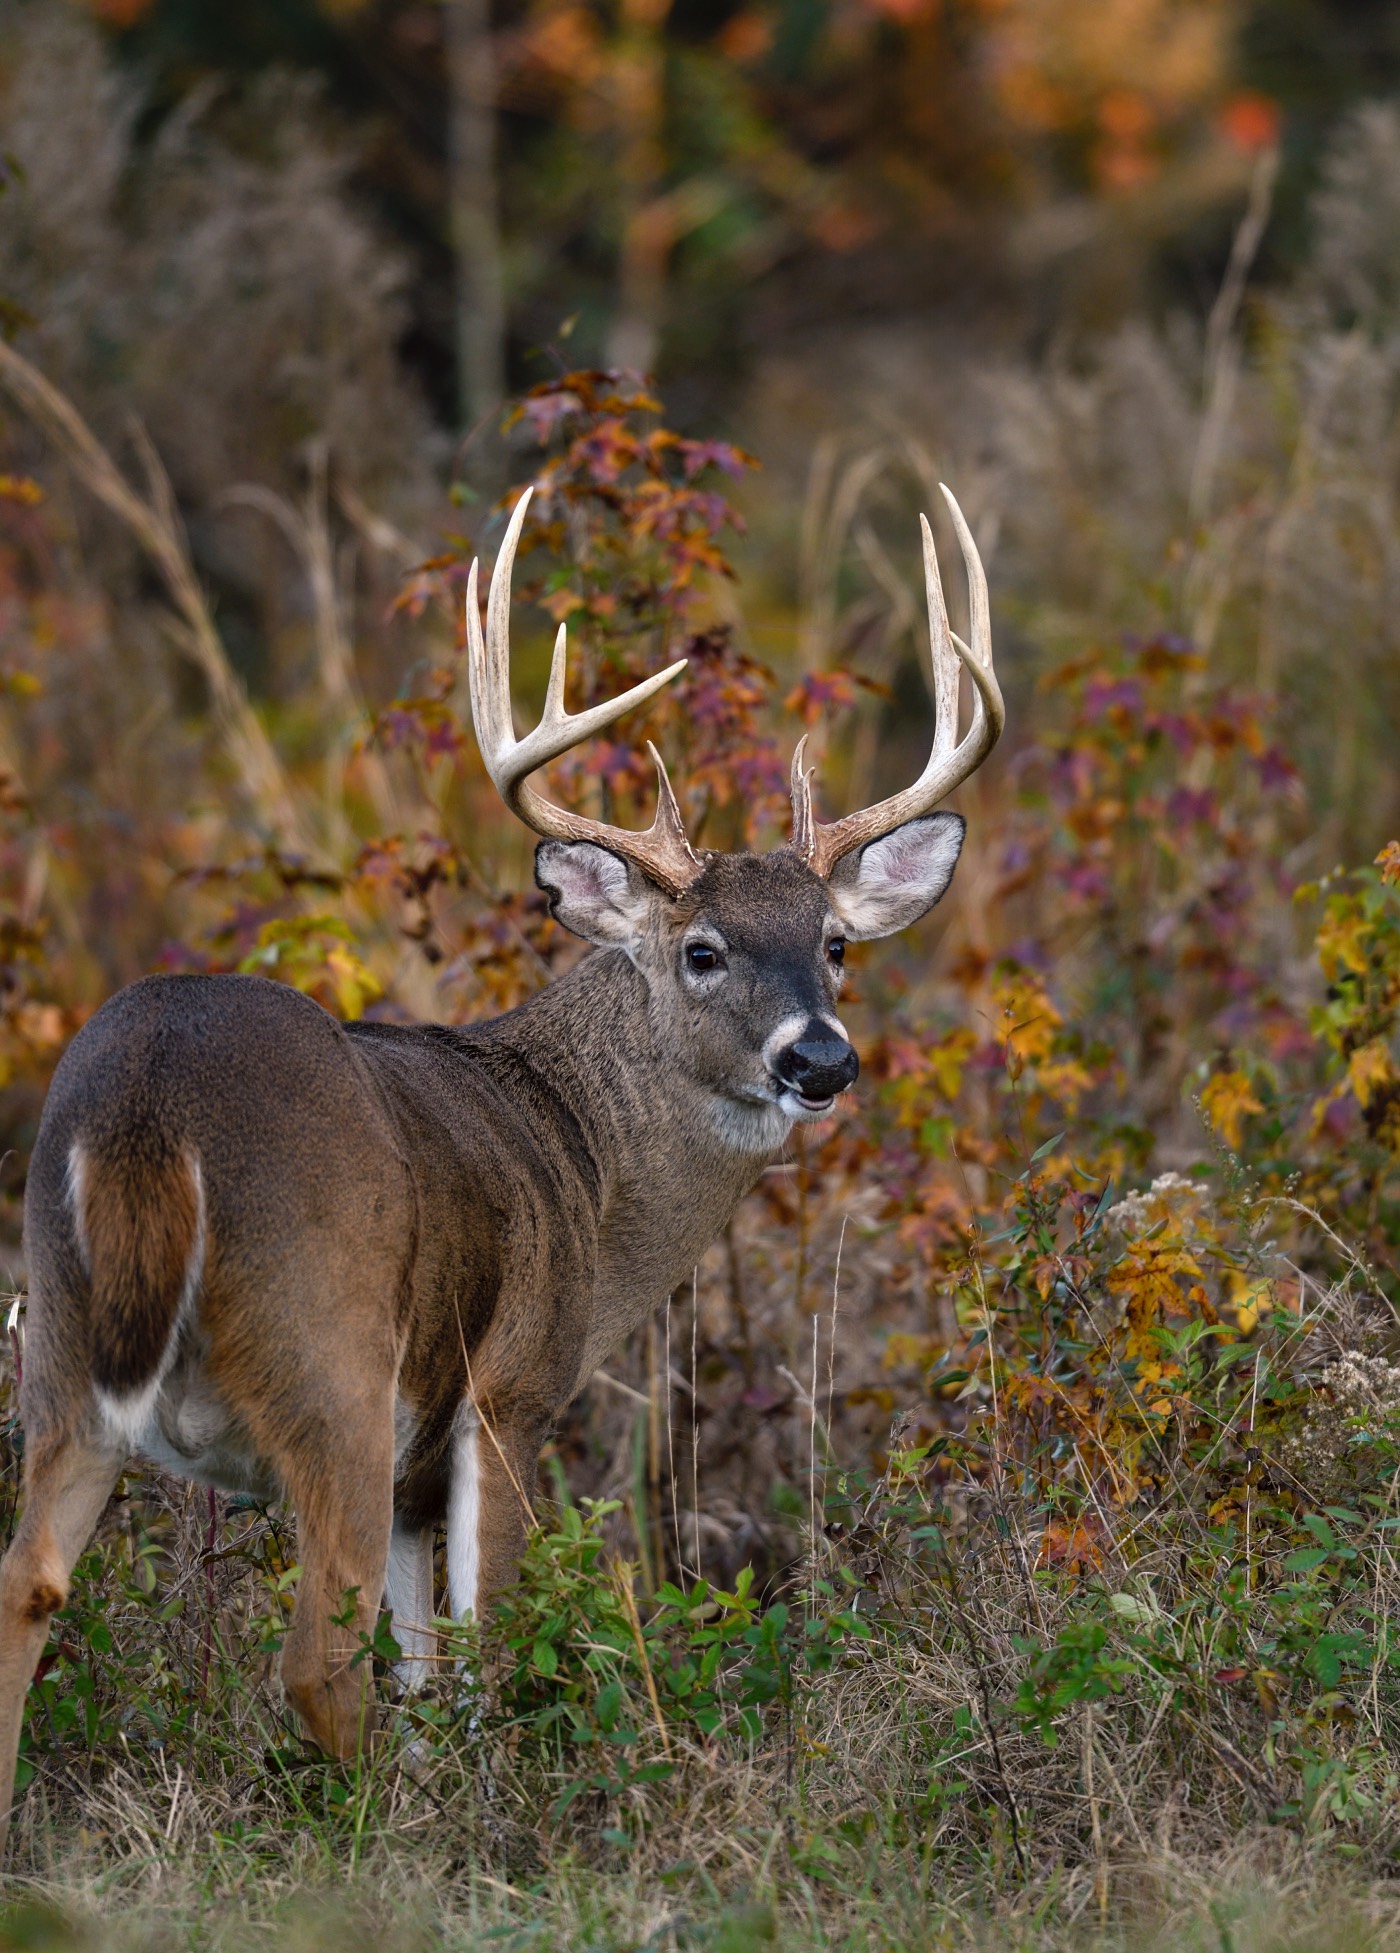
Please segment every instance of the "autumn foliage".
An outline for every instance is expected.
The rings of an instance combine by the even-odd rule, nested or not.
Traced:
[[[946,912],[915,941],[856,959],[852,1016],[866,1065],[861,1091],[830,1125],[798,1136],[683,1292],[570,1417],[545,1463],[557,1517],[533,1539],[524,1585],[486,1637],[496,1778],[524,1808],[544,1796],[551,1836],[571,1849],[673,1823],[689,1777],[801,1737],[811,1814],[850,1790],[835,1689],[975,1658],[976,1701],[933,1693],[928,1788],[881,1790],[867,1822],[906,1839],[941,1816],[953,1855],[1005,1833],[1027,1877],[1030,1813],[1013,1779],[1050,1781],[1063,1732],[1090,1708],[1254,1758],[1209,1809],[1359,1841],[1385,1803],[1389,1749],[1350,1738],[1349,1706],[1371,1673],[1392,1718],[1389,1641],[1363,1574],[1384,1532],[1400,1405],[1380,1326],[1396,1294],[1400,1086],[1391,1048],[1400,998],[1400,842],[1367,868],[1294,887],[1284,864],[1310,816],[1269,707],[1167,629],[1101,639],[1011,694],[1011,751],[976,793],[968,852]],[[514,1005],[581,952],[550,919],[475,754],[464,689],[462,608],[471,558],[490,552],[521,486],[534,487],[516,586],[522,693],[538,690],[554,626],[570,630],[572,704],[587,704],[680,655],[688,671],[640,722],[559,764],[552,790],[611,819],[647,818],[646,736],[665,752],[692,834],[713,847],[774,846],[785,832],[785,754],[800,725],[825,735],[824,795],[840,798],[857,715],[893,716],[889,690],[844,667],[781,677],[744,644],[729,593],[748,453],[668,429],[656,394],[623,372],[581,370],[535,386],[511,411],[519,480],[489,507],[462,483],[439,551],[407,568],[391,602],[426,647],[394,695],[367,706],[343,683],[321,729],[282,725],[266,792],[233,769],[227,724],[211,718],[202,760],[229,809],[158,820],[122,848],[47,808],[46,642],[84,627],[47,586],[50,502],[36,478],[10,475],[1,498],[3,600],[25,652],[3,668],[8,723],[36,734],[5,759],[0,1080],[13,1160],[5,1200],[12,1240],[37,1098],[67,1037],[99,998],[110,963],[85,956],[71,905],[113,915],[169,969],[248,969],[297,985],[339,1015],[470,1020]],[[41,1689],[58,1742],[31,1724],[25,1767],[42,1779],[79,1725],[88,1731],[87,1781],[100,1785],[110,1743],[186,1741],[255,1646],[274,1645],[297,1572],[283,1517],[236,1500],[191,1524],[167,1485],[133,1475],[128,1532],[89,1555]],[[191,1678],[179,1707],[139,1651],[156,1568],[193,1549],[213,1580],[169,1617],[170,1656]],[[462,1798],[460,1701],[445,1690],[419,1712],[443,1797]],[[833,1878],[842,1853],[812,1814],[790,1849],[802,1876]],[[1139,1794],[1157,1798],[1176,1766],[1152,1749]],[[931,1606],[951,1639],[907,1625]]]

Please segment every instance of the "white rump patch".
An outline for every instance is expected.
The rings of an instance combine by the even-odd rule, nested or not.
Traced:
[[[108,1431],[131,1451],[149,1453],[163,1443],[155,1415],[160,1393],[178,1353],[184,1327],[194,1307],[204,1275],[207,1246],[207,1218],[201,1164],[192,1151],[184,1156],[194,1183],[196,1206],[196,1229],[170,1334],[152,1376],[134,1391],[115,1396],[94,1384],[94,1397]],[[75,1226],[86,1267],[90,1275],[82,1214],[82,1195],[85,1184],[86,1159],[76,1142],[69,1157],[69,1184],[74,1200]]]
[[[447,1556],[449,1610],[459,1620],[475,1613],[480,1575],[480,1524],[481,1502],[480,1461],[480,1418],[474,1404],[465,1400],[457,1414],[454,1431],[447,1522]]]

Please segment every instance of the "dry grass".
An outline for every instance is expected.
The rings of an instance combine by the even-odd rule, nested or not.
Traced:
[[[632,1765],[670,1759],[668,1775],[586,1791],[561,1811],[559,1793],[600,1760],[537,1725],[536,1708],[567,1696],[561,1676],[513,1686],[510,1669],[551,1607],[567,1618],[563,1665],[607,1641],[620,1576],[607,1552],[585,1581],[539,1556],[474,1660],[487,1688],[464,1703],[449,1672],[411,1714],[400,1710],[365,1768],[346,1773],[305,1752],[285,1720],[266,1643],[293,1546],[284,1512],[226,1512],[167,1479],[128,1478],[57,1634],[66,1648],[32,1728],[36,1774],[17,1819],[7,1896],[61,1911],[74,1934],[0,1943],[109,1946],[469,1946],[965,1948],[1184,1947],[1251,1949],[1384,1947],[1400,1932],[1400,1893],[1391,1889],[1394,1809],[1400,1798],[1400,1704],[1382,1624],[1400,1607],[1400,1577],[1384,1529],[1354,1529],[1365,1578],[1319,1589],[1331,1627],[1366,1629],[1372,1654],[1331,1686],[1308,1684],[1309,1602],[1291,1600],[1282,1556],[1297,1537],[1261,1520],[1242,1545],[1209,1518],[1219,1474],[1178,1460],[1169,1495],[1106,1515],[1096,1563],[1075,1573],[1044,1564],[1046,1506],[1007,1459],[989,1478],[936,1480],[916,1464],[870,1482],[828,1473],[827,1521],[813,1557],[797,1516],[789,1523],[787,1595],[798,1630],[786,1664],[790,1694],[772,1698],[754,1740],[739,1731],[743,1661],[733,1661],[719,1731],[704,1737],[668,1690],[664,1669],[691,1651],[687,1631],[647,1640],[667,1709],[658,1735],[647,1678],[629,1652],[616,1658]],[[1065,1648],[1090,1624],[1104,1625],[1105,1688],[1083,1687],[1038,1719],[1023,1693],[1035,1650]],[[667,1528],[692,1491],[663,1465]],[[1356,1307],[1345,1294],[1328,1308],[1344,1341],[1358,1333]],[[870,1619],[868,1639],[836,1626],[842,1597]],[[1337,1358],[1321,1336],[1298,1377]],[[91,1701],[90,1730],[63,1705]],[[816,1631],[830,1663],[802,1654]],[[1332,1408],[1319,1399],[1319,1443]]]

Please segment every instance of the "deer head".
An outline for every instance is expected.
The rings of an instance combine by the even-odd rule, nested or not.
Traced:
[[[895,933],[921,918],[946,892],[965,832],[961,817],[933,809],[979,766],[1004,728],[1004,707],[993,668],[986,578],[971,534],[953,496],[945,489],[970,585],[971,645],[950,631],[930,524],[920,517],[935,691],[935,730],[929,762],[911,787],[830,824],[817,819],[803,737],[791,763],[791,842],[767,855],[697,852],[689,842],[662,757],[649,745],[659,784],[655,818],[644,833],[621,829],[557,807],[526,784],[533,772],[651,698],[685,669],[683,659],[611,700],[574,715],[565,710],[566,628],[557,634],[543,715],[537,729],[520,739],[514,731],[509,672],[510,576],[531,490],[515,506],[491,579],[484,635],[477,600],[477,565],[471,565],[466,606],[471,697],[477,736],[488,772],[507,806],[540,836],[535,873],[559,921],[592,944],[624,951],[647,981],[653,1021],[677,1068],[704,1090],[727,1138],[746,1148],[772,1148],[794,1120],[818,1120],[858,1075],[858,1059],[836,1014],[846,943]],[[959,670],[965,665],[973,684],[972,723],[958,739]]]

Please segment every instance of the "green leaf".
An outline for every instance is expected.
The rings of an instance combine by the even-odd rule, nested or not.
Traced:
[[[1161,1618],[1160,1609],[1152,1602],[1125,1592],[1116,1592],[1108,1596],[1108,1603],[1112,1611],[1121,1618],[1139,1624],[1150,1623]]]

